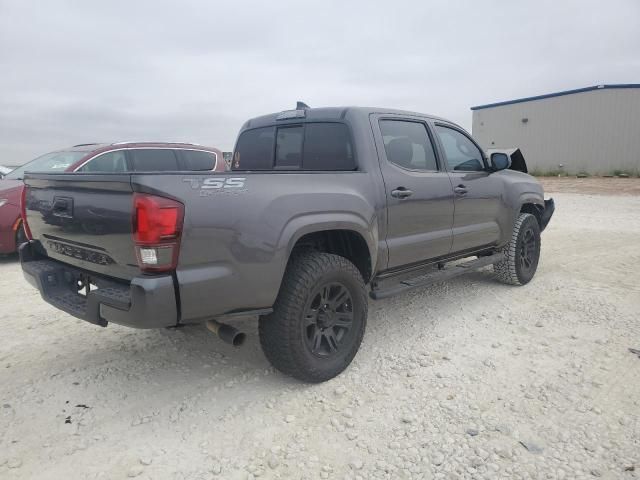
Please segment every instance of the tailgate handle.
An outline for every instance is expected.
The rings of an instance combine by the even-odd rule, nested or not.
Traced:
[[[69,197],[54,197],[53,206],[53,215],[60,217],[73,218],[73,199]]]

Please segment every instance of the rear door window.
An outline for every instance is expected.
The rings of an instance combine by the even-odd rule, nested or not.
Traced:
[[[176,171],[180,170],[175,152],[170,149],[131,149],[129,152],[132,164],[133,171]]]
[[[80,172],[111,173],[120,172],[124,172],[127,170],[125,153],[124,151],[111,151],[98,156],[90,160],[76,171]]]
[[[383,138],[387,160],[392,163],[402,168],[410,170],[437,171],[438,169],[434,148],[427,131],[426,127],[423,123],[419,122],[400,120],[380,120],[379,124]]]
[[[267,127],[248,130],[244,131],[238,139],[232,162],[232,170],[272,170],[273,166],[273,162],[275,127]]]
[[[216,165],[216,154],[213,152],[190,150],[180,150],[184,163],[184,168],[189,171],[209,171],[214,169]]]

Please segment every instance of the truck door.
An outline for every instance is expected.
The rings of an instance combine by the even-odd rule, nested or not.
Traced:
[[[455,198],[455,211],[453,227],[453,239],[452,254],[498,243],[501,237],[500,214],[505,208],[502,204],[504,186],[499,177],[491,174],[481,150],[467,134],[455,126],[436,122],[434,127],[441,151],[441,157],[445,161],[453,187]]]
[[[390,269],[447,255],[451,250],[454,206],[453,191],[447,172],[437,162],[433,139],[425,119],[418,117],[391,115],[373,115],[371,119],[379,157],[379,162],[385,185],[387,210],[387,232],[386,239],[389,252],[388,268]]]

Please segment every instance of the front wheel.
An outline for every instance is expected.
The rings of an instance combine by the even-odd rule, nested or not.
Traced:
[[[337,376],[351,363],[361,343],[365,330],[368,306],[364,282],[358,269],[344,257],[320,252],[308,251],[295,254],[290,261],[272,314],[260,318],[259,325],[260,340],[264,353],[273,366],[282,372],[307,382],[322,382]]]
[[[513,285],[523,285],[528,283],[534,276],[539,262],[541,241],[540,232],[540,227],[537,220],[534,215],[526,213],[520,213],[516,220],[510,241],[503,249],[504,259],[493,266],[495,272],[500,280],[505,283]]]

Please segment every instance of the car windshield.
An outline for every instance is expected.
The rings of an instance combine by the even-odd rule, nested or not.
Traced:
[[[63,151],[61,152],[54,152],[43,155],[19,167],[12,171],[4,177],[5,179],[22,180],[25,172],[46,172],[65,171],[71,165],[87,154],[87,152],[73,151]]]

